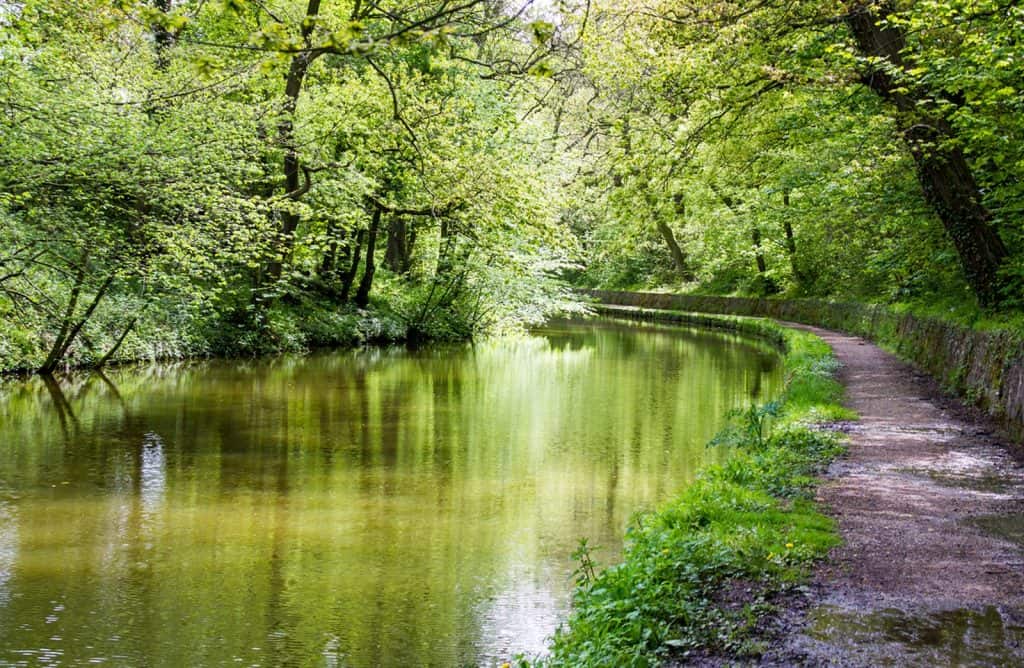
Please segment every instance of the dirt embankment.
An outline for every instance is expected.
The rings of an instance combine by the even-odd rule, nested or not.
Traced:
[[[850,435],[849,454],[834,464],[818,494],[827,511],[837,519],[844,543],[817,573],[808,599],[782,625],[787,629],[763,662],[770,665],[859,666],[1024,665],[1024,470],[1016,453],[1020,448],[1001,441],[987,421],[943,397],[934,382],[893,356],[859,338],[810,327],[802,327],[826,339],[843,365],[840,378],[847,390],[847,404],[862,416],[858,422],[842,426]]]

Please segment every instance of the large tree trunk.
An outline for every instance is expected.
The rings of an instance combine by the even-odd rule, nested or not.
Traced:
[[[367,307],[375,271],[375,248],[382,212],[381,207],[375,207],[367,238],[366,256],[364,266],[364,270],[354,301],[361,308]]]
[[[865,84],[899,111],[906,141],[917,168],[917,174],[926,200],[937,214],[956,249],[967,281],[982,306],[989,307],[997,304],[1001,298],[999,269],[1007,258],[1007,249],[991,222],[991,215],[982,202],[981,194],[963,152],[954,144],[955,133],[949,123],[927,102],[924,94],[903,87],[884,67],[876,67],[866,73]],[[905,69],[902,53],[906,45],[902,29],[896,24],[885,21],[893,10],[891,2],[847,2],[848,13],[846,20],[859,50],[865,56],[886,60],[896,69]]]

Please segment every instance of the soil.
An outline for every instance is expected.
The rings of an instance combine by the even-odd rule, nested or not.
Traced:
[[[844,542],[819,569],[806,593],[793,598],[776,626],[772,648],[761,661],[765,665],[849,666],[1024,666],[1024,473],[1018,447],[1003,439],[992,422],[944,396],[934,381],[891,355],[857,337],[794,324],[827,340],[843,366],[839,378],[846,388],[846,404],[860,414],[859,421],[836,426],[849,433],[849,452],[833,464],[817,496],[827,512],[836,519]]]

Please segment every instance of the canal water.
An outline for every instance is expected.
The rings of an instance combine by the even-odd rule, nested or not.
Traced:
[[[729,410],[775,395],[782,385],[778,356],[766,346],[723,333],[609,320],[552,323],[526,337],[463,346],[369,349],[270,359],[129,367],[47,383],[38,378],[0,385],[0,665],[267,666],[487,665],[542,649],[568,611],[574,565],[569,555],[585,536],[603,563],[614,562],[632,514],[655,506],[686,485],[702,465],[728,455],[705,447]]]

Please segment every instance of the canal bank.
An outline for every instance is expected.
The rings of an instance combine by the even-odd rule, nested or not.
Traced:
[[[551,654],[536,661],[541,666],[623,665],[646,666],[668,662],[695,663],[753,661],[769,650],[774,630],[771,624],[810,578],[812,567],[839,543],[834,521],[822,514],[814,498],[819,476],[843,448],[828,426],[853,415],[839,404],[843,390],[834,377],[836,364],[830,348],[815,335],[748,318],[702,316],[650,310],[609,309],[617,315],[728,329],[780,342],[785,378],[783,391],[733,412],[730,422],[708,443],[709,448],[728,448],[728,461],[703,467],[696,481],[652,512],[636,516],[628,530],[623,561],[603,570],[595,568],[586,545],[580,545],[572,614],[553,639]]]
[[[597,290],[582,290],[583,294],[606,304],[683,312],[741,316],[766,317],[785,322],[794,322],[859,336],[881,346],[934,377],[944,390],[961,398],[966,404],[977,408],[1000,423],[1018,441],[1024,439],[1024,343],[1016,333],[1002,330],[978,331],[944,320],[895,312],[881,305],[826,301],[813,299],[771,299]]]
[[[770,648],[751,662],[766,665],[830,665],[853,666],[898,665],[1024,665],[1024,471],[1012,452],[1012,444],[998,436],[995,423],[945,396],[941,384],[860,337],[807,326],[797,326],[827,341],[842,366],[838,377],[846,390],[845,404],[861,416],[857,422],[836,424],[849,435],[849,452],[830,467],[815,498],[836,521],[843,541],[814,572],[811,588],[793,591],[764,633]],[[680,657],[681,664],[733,664],[736,656]],[[615,293],[612,303],[653,302],[649,296]],[[1013,378],[1013,364],[1003,365],[1000,388]],[[668,295],[653,299],[654,303],[675,298]],[[1009,346],[1003,359],[1014,357]]]

